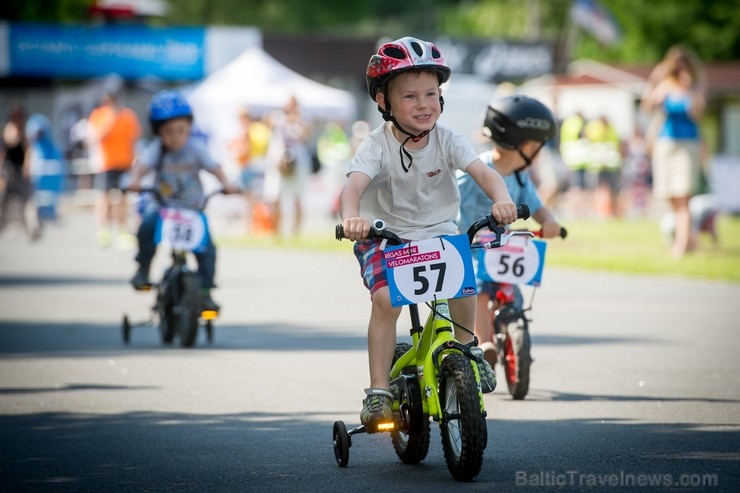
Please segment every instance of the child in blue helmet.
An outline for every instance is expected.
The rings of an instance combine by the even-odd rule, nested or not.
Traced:
[[[215,162],[202,144],[190,138],[193,118],[192,109],[181,93],[174,91],[162,91],[152,98],[149,108],[149,117],[153,132],[157,137],[137,158],[133,168],[130,189],[135,191],[140,189],[140,181],[148,172],[155,171],[155,185],[166,205],[199,210],[203,205],[205,196],[199,173],[202,169],[213,174],[221,183],[226,193],[234,193],[238,190],[229,183],[220,166]],[[152,203],[143,213],[142,221],[137,234],[139,249],[136,260],[139,265],[136,273],[131,282],[135,289],[142,289],[149,285],[149,269],[157,248],[154,240],[160,204]],[[210,290],[214,286],[216,255],[216,248],[209,236],[203,251],[195,252],[202,291],[201,309],[218,311],[219,307],[210,296]]]

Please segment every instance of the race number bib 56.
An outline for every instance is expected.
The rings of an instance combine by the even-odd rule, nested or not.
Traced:
[[[202,212],[187,209],[173,208],[162,208],[155,233],[155,243],[165,243],[178,250],[183,250],[197,252],[203,251],[208,242],[208,230],[205,216]]]
[[[480,249],[478,255],[479,262],[478,277],[485,281],[492,281],[510,284],[525,284],[539,286],[541,282],[542,273],[544,265],[546,242],[525,236],[512,236],[504,247],[489,249]]]
[[[421,303],[438,299],[449,299],[476,294],[475,279],[469,242],[467,235],[454,235],[413,242],[399,246],[387,246],[383,253],[387,274],[392,305],[397,307],[410,304]]]

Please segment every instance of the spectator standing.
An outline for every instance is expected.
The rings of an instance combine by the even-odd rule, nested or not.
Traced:
[[[253,232],[254,220],[263,214],[262,200],[263,194],[263,185],[268,153],[271,137],[271,128],[261,119],[255,119],[247,108],[243,108],[239,113],[239,119],[241,127],[239,135],[232,143],[232,150],[240,171],[240,185],[243,190],[248,209],[245,215],[245,232]]]
[[[303,217],[303,194],[306,190],[311,172],[311,154],[309,148],[310,135],[308,126],[303,119],[297,98],[292,96],[281,113],[277,114],[273,122],[273,129],[283,147],[282,157],[278,160],[278,175],[277,195],[273,207],[274,229],[279,236],[282,231],[282,221],[286,205],[292,206],[293,220],[292,235],[299,236]]]
[[[651,186],[651,166],[647,146],[647,142],[639,126],[635,126],[633,133],[625,142],[625,159],[622,177],[623,181],[622,194],[622,211],[630,212],[640,217],[644,217],[648,214]]]
[[[577,112],[563,119],[560,132],[560,151],[561,157],[569,171],[572,180],[568,192],[568,203],[571,214],[575,216],[582,215],[587,210],[586,205],[589,201],[591,185],[587,171],[590,148],[588,141],[585,137],[584,132],[586,121],[581,112]]]
[[[29,216],[27,213],[33,191],[30,179],[30,163],[27,157],[27,142],[25,134],[26,119],[24,110],[18,103],[11,107],[7,121],[2,130],[2,145],[0,149],[0,229],[1,231],[11,220],[14,212],[17,220],[23,227],[31,240],[39,239],[40,231],[35,212]]]
[[[133,243],[133,237],[127,227],[127,205],[122,191],[124,187],[123,181],[133,164],[135,153],[135,144],[141,133],[139,121],[134,111],[119,104],[117,95],[113,92],[104,94],[99,106],[92,111],[89,117],[89,126],[90,136],[94,144],[99,162],[95,186],[99,190],[95,202],[98,246],[105,247],[110,245],[112,237],[111,222],[116,221],[119,246],[126,246]]]
[[[620,214],[618,200],[619,196],[622,161],[621,139],[605,114],[598,118],[590,121],[584,127],[584,134],[589,143],[589,172],[595,175],[595,188],[593,197],[596,210],[601,216],[612,217]]]
[[[653,193],[656,198],[669,200],[675,220],[675,236],[670,252],[673,258],[680,258],[695,247],[696,240],[689,207],[689,200],[695,193],[700,180],[700,137],[699,120],[705,108],[704,81],[701,64],[695,54],[685,47],[677,45],[670,48],[663,59],[650,74],[642,102],[642,109],[653,113],[652,129],[657,131],[656,137],[649,136],[649,141],[652,145]]]
[[[58,201],[62,191],[65,174],[65,164],[61,151],[53,140],[51,123],[45,115],[39,114],[32,114],[27,121],[25,131],[28,142],[27,155],[29,173],[33,189],[33,195],[36,212],[35,216],[40,221],[55,221],[58,217]]]

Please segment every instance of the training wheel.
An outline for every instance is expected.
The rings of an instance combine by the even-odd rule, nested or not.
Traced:
[[[341,467],[346,467],[349,460],[349,449],[350,445],[349,438],[345,424],[341,421],[335,421],[333,428],[333,444],[336,462]]]
[[[128,344],[130,341],[130,336],[131,326],[127,316],[125,315],[124,315],[122,323],[122,329],[123,339],[124,343]]]

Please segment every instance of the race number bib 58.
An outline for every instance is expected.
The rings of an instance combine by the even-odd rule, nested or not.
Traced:
[[[485,281],[492,281],[510,284],[525,284],[539,286],[541,282],[542,273],[544,265],[546,242],[525,236],[512,236],[504,247],[489,249],[480,249],[478,255],[479,262],[478,277]]]
[[[421,303],[438,299],[449,299],[476,294],[475,279],[469,242],[467,235],[454,235],[413,242],[399,246],[387,246],[383,253],[387,274],[392,305],[397,307],[410,304]]]
[[[165,243],[178,250],[182,250],[200,252],[204,249],[208,242],[208,230],[205,216],[202,212],[187,209],[173,208],[161,208],[160,215],[155,235],[155,243]]]

